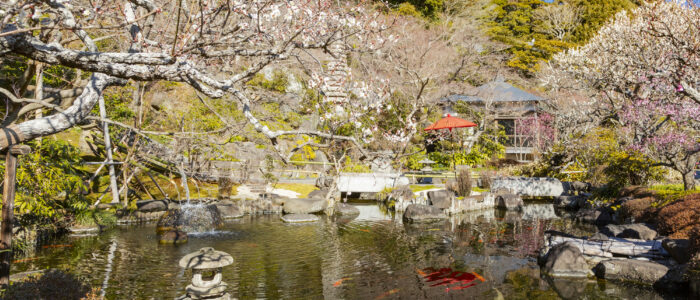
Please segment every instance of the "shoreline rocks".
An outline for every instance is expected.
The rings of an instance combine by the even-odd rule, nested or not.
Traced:
[[[636,223],[632,224],[619,225],[611,224],[604,226],[606,227],[601,228],[600,232],[609,236],[621,238],[635,239],[644,240],[653,240],[658,236],[657,231],[653,229],[651,225],[642,223]]]
[[[632,259],[609,259],[601,262],[593,269],[597,277],[602,279],[637,283],[653,285],[666,288],[672,288],[671,286],[687,283],[687,280],[683,279],[684,266],[677,266],[671,267],[657,262]]]
[[[455,199],[455,195],[453,192],[446,190],[440,190],[436,191],[432,191],[426,192],[429,200],[429,204],[435,207],[442,209],[449,209],[452,205],[452,204]]]
[[[588,277],[590,269],[580,249],[571,242],[566,242],[552,247],[544,259],[542,268],[543,272],[553,277]]]
[[[496,207],[501,209],[521,211],[524,205],[524,203],[522,199],[519,195],[515,194],[502,194],[496,196],[495,203]]]
[[[403,220],[409,223],[427,223],[439,221],[447,219],[447,215],[439,208],[432,206],[425,205],[419,204],[410,204],[406,209],[403,215]]]
[[[341,216],[350,216],[359,215],[360,213],[359,209],[354,206],[344,203],[337,203],[334,209],[335,213]]]
[[[305,214],[316,213],[321,212],[326,209],[328,204],[325,199],[320,199],[316,198],[312,199],[298,198],[293,198],[285,200],[283,207],[283,212],[289,214]]]
[[[315,222],[319,220],[320,219],[318,216],[310,214],[286,214],[281,216],[281,218],[284,222],[289,223],[298,223]]]
[[[165,232],[159,236],[159,243],[162,244],[180,244],[187,243],[188,241],[188,237],[187,233],[179,230],[173,230]]]

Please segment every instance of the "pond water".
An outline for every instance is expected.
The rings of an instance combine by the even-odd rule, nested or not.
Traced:
[[[223,270],[223,278],[229,285],[229,294],[240,299],[454,299],[512,299],[612,299],[654,299],[683,298],[676,295],[662,295],[649,288],[591,280],[554,280],[541,276],[536,261],[537,252],[542,243],[544,231],[550,229],[583,234],[593,229],[572,224],[569,218],[560,218],[549,204],[530,204],[520,213],[489,210],[461,215],[446,222],[420,226],[405,224],[377,205],[355,204],[362,213],[355,219],[322,218],[320,222],[305,224],[286,224],[279,219],[279,215],[252,216],[230,221],[217,231],[190,235],[188,244],[174,246],[158,244],[154,225],[119,227],[97,236],[74,238],[67,237],[42,247],[34,258],[26,258],[13,264],[13,272],[53,268],[68,270],[88,280],[95,286],[104,287],[107,299],[171,299],[183,294],[192,274],[176,265],[180,258],[203,247],[211,247],[231,254],[236,262]]]

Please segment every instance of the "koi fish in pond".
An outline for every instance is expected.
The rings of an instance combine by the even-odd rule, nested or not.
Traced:
[[[351,279],[352,278],[347,277],[346,278],[342,278],[338,280],[335,282],[334,282],[333,286],[336,287],[340,286],[343,282],[344,281]]]
[[[422,271],[417,270],[418,274],[424,277],[426,281],[433,283],[430,287],[446,286],[446,292],[453,290],[459,290],[468,288],[476,285],[475,280],[478,280],[484,283],[485,279],[482,276],[474,272],[467,272],[455,271],[450,268],[444,268],[437,270],[433,268],[429,268]]]
[[[39,259],[39,257],[35,257],[31,258],[28,258],[16,260],[15,260],[11,263],[20,263],[24,262],[31,261]]]
[[[391,295],[399,292],[399,289],[393,289],[391,290],[386,292],[382,294],[376,298],[374,299],[377,300],[383,299]]]
[[[72,245],[70,244],[57,244],[55,245],[45,245],[41,248],[47,249],[45,248],[63,248],[72,247]]]

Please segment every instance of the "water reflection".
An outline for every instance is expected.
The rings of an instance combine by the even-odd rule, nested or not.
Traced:
[[[178,267],[177,262],[182,256],[204,247],[211,247],[231,254],[235,260],[232,266],[224,268],[223,275],[232,296],[242,299],[260,298],[279,299],[299,298],[310,299],[479,299],[503,296],[507,299],[552,298],[636,298],[655,299],[660,296],[653,291],[633,286],[622,286],[595,282],[552,281],[541,276],[534,258],[541,243],[544,231],[551,229],[577,233],[589,232],[594,229],[576,225],[551,213],[551,208],[538,204],[519,213],[489,210],[456,216],[443,222],[424,225],[403,224],[399,217],[388,214],[376,205],[359,205],[360,215],[348,220],[325,218],[313,224],[285,224],[275,215],[247,217],[226,223],[219,231],[190,236],[188,244],[181,245],[159,245],[153,225],[121,227],[101,235],[81,238],[67,238],[52,244],[72,247],[51,247],[39,249],[37,257],[30,260],[18,260],[13,266],[13,272],[51,268],[68,269],[88,279],[95,286],[104,286],[106,298],[113,299],[173,298],[182,294],[192,274]]]

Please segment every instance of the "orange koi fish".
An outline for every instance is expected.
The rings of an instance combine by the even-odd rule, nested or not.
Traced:
[[[424,277],[428,276],[428,274],[419,269],[416,269],[416,271],[420,276]]]
[[[369,233],[370,231],[371,230],[365,229],[358,229],[358,230]]]
[[[393,289],[389,291],[384,293],[376,298],[374,299],[377,300],[382,299],[388,296],[396,293],[399,292],[399,289]]]
[[[478,279],[483,282],[485,282],[485,278],[480,275],[477,273],[476,272],[472,272],[473,275]]]
[[[38,257],[34,257],[32,258],[28,258],[16,260],[15,260],[11,263],[19,263],[29,261],[36,260],[40,258]]]
[[[341,285],[343,281],[351,279],[352,278],[347,277],[346,278],[342,278],[336,281],[333,285],[335,287],[337,287]]]

